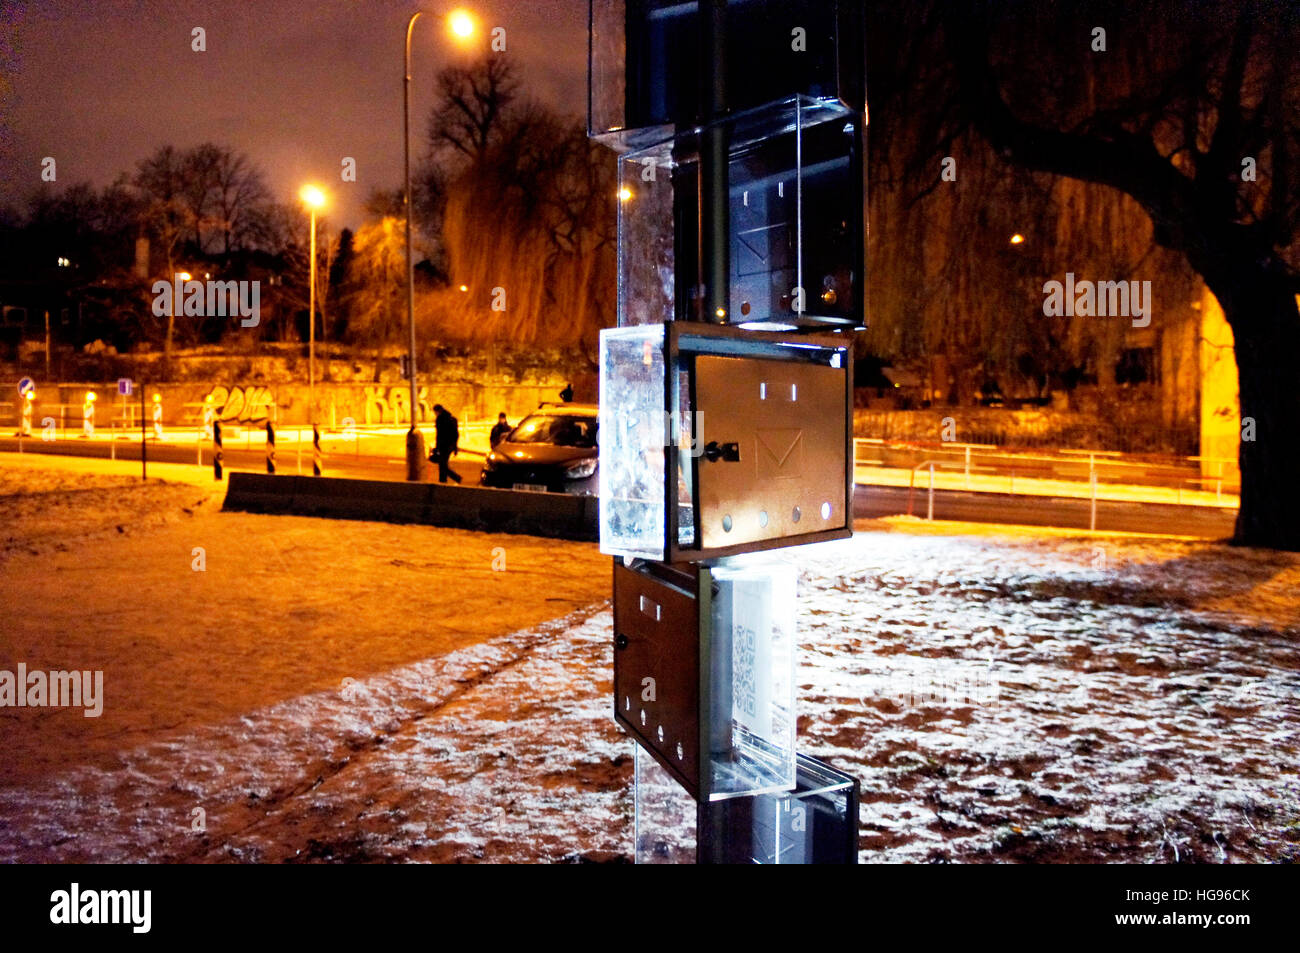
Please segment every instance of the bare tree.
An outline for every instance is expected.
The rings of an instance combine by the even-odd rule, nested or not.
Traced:
[[[271,201],[271,196],[260,172],[247,157],[228,148],[206,143],[188,151],[185,157],[190,179],[191,208],[198,227],[206,226],[213,230],[219,240],[216,249],[226,261],[236,249],[257,243],[257,212]],[[197,237],[201,249],[208,251],[209,247],[200,233]]]
[[[1154,241],[1181,254],[1216,296],[1235,335],[1244,436],[1241,446],[1242,497],[1235,535],[1237,543],[1300,550],[1300,443],[1293,438],[1300,405],[1294,370],[1300,359],[1300,272],[1295,238],[1300,206],[1294,170],[1300,157],[1300,12],[1283,0],[1161,0],[1138,7],[1117,3],[1020,5],[965,0],[912,7],[913,22],[903,32],[916,40],[911,68],[930,93],[931,106],[916,121],[940,148],[973,129],[1004,159],[1018,167],[1064,176],[1116,190],[1135,201],[1151,220]]]
[[[197,238],[197,220],[194,214],[192,202],[187,202],[186,183],[186,161],[184,155],[171,146],[163,146],[138,164],[134,184],[141,195],[143,224],[154,237],[165,259],[166,264],[165,279],[171,281],[176,269],[176,255],[187,235]],[[169,370],[174,336],[177,302],[173,302],[167,318],[164,345],[164,368]]]
[[[449,150],[473,161],[481,161],[492,141],[508,108],[516,99],[519,85],[511,61],[501,54],[487,53],[481,60],[469,67],[450,67],[442,71],[437,78],[438,105],[433,110],[430,123],[430,139],[435,152]]]

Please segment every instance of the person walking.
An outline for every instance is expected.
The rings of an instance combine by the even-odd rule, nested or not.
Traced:
[[[449,467],[450,457],[458,453],[458,443],[459,435],[457,419],[440,404],[435,404],[433,409],[435,414],[435,445],[429,459],[438,466],[440,483],[446,483],[449,477],[457,484],[462,482],[462,477]]]
[[[508,422],[506,412],[500,412],[498,418],[498,422],[492,429],[490,433],[490,447],[495,448],[510,432],[513,428]]]

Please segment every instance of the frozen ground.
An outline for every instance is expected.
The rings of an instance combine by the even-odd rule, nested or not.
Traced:
[[[98,720],[67,709],[0,709],[0,860],[315,860],[558,861],[627,859],[631,844],[631,744],[610,721],[609,564],[589,545],[427,528],[220,513],[204,486],[129,488],[85,468],[74,473],[0,461],[0,513],[7,540],[0,562],[0,668],[103,668],[107,703]],[[895,520],[862,525],[854,540],[789,552],[801,568],[800,744],[861,779],[863,861],[1263,861],[1300,859],[1300,558],[1193,542]],[[193,547],[205,548],[206,572],[193,571]],[[13,492],[53,486],[43,500]]]

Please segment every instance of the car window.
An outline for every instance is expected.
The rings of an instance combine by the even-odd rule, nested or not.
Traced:
[[[568,416],[544,415],[539,414],[528,417],[511,432],[508,438],[509,442],[527,444],[531,443],[580,448],[594,448],[596,444],[597,422],[595,418]]]

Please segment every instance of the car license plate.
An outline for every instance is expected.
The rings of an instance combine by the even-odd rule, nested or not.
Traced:
[[[547,488],[546,485],[526,483],[514,483],[513,489],[518,490],[536,492],[546,492]]]

